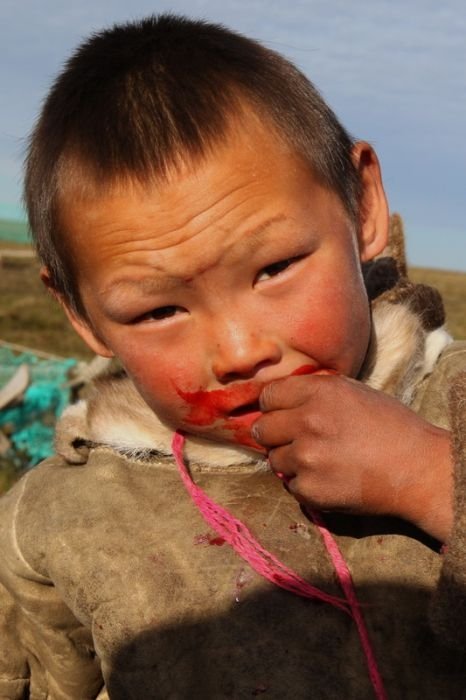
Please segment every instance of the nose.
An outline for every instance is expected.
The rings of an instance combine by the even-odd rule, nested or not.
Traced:
[[[225,319],[217,330],[214,356],[212,364],[213,372],[219,382],[228,383],[240,379],[250,379],[256,376],[257,372],[264,367],[278,363],[282,356],[282,351],[277,341],[267,332],[262,332],[253,324],[249,324],[245,319],[233,318],[225,322]]]

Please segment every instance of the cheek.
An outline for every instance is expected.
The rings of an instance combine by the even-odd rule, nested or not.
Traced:
[[[295,348],[308,354],[325,349],[331,351],[340,344],[344,331],[342,321],[344,314],[342,308],[340,290],[334,287],[318,288],[314,287],[301,293],[299,304],[288,314],[283,326],[289,335],[290,341]]]
[[[352,376],[358,372],[366,352],[370,333],[369,307],[364,290],[359,284],[346,285],[321,281],[321,283],[301,292],[298,312],[288,314],[285,327],[287,331],[290,346],[315,360],[323,367],[333,368],[342,373]]]
[[[176,389],[177,385],[194,387],[201,385],[200,371],[193,359],[169,357],[166,353],[157,354],[139,351],[128,351],[119,355],[125,369],[148,404],[159,416],[172,419],[177,419],[187,411],[187,405]]]

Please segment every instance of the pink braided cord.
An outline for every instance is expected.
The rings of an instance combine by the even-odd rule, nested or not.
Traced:
[[[302,596],[326,602],[349,613],[350,609],[346,601],[326,593],[311,585],[282,563],[271,553],[264,549],[257,541],[246,526],[229,512],[210,499],[192,480],[184,463],[182,454],[184,438],[180,433],[175,433],[172,444],[172,450],[184,484],[192,499],[208,524],[258,573],[273,583],[289,591]]]
[[[375,656],[357,598],[351,574],[336,541],[326,527],[321,515],[316,511],[312,509],[306,509],[312,520],[317,527],[320,533],[337,575],[341,587],[349,604],[352,616],[357,627],[362,647],[365,654],[369,675],[378,700],[386,700],[387,697],[384,688],[380,672],[379,672]]]
[[[319,514],[310,510],[310,516],[319,530],[335,569],[346,600],[328,594],[309,583],[277,559],[274,555],[263,548],[245,525],[228,511],[214,502],[193,481],[184,462],[183,455],[184,437],[180,432],[176,432],[172,441],[172,451],[185,487],[208,525],[213,529],[259,574],[276,585],[297,595],[307,598],[323,601],[350,614],[355,621],[366,658],[371,680],[377,700],[386,700],[386,696],[369,637],[355,592],[350,572],[334,539],[325,526]]]

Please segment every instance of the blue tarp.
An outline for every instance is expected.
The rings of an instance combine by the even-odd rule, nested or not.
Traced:
[[[32,351],[18,354],[7,348],[0,348],[0,387],[7,382],[21,364],[27,364],[30,370],[31,382],[19,404],[0,410],[0,428],[4,427],[14,448],[26,454],[29,460],[28,466],[33,466],[43,459],[53,454],[53,438],[55,421],[69,402],[70,398],[70,389],[66,386],[70,369],[78,363],[75,359],[43,359],[36,356]]]

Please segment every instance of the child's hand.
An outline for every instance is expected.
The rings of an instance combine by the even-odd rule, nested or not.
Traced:
[[[271,468],[285,479],[288,489],[299,501],[306,502],[319,509],[345,511],[353,513],[394,515],[408,520],[443,542],[450,532],[452,517],[452,470],[449,433],[428,423],[398,401],[357,381],[340,376],[315,374],[311,376],[294,376],[271,383],[264,388],[260,400],[264,415],[254,423],[253,438],[268,449]]]

